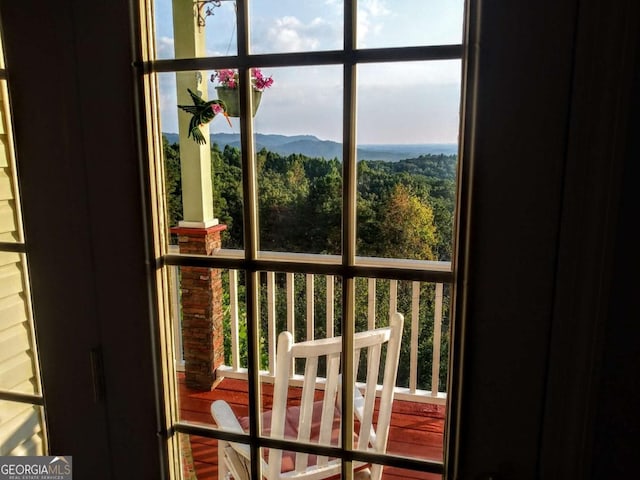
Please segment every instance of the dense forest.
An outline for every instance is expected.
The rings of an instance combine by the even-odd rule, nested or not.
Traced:
[[[418,157],[394,162],[361,160],[358,164],[357,181],[357,255],[364,256],[450,261],[451,257],[457,157],[450,155],[422,155]],[[324,254],[341,254],[342,164],[338,159],[310,158],[300,154],[281,155],[263,148],[257,154],[260,250]],[[222,248],[243,248],[241,155],[239,149],[228,145],[221,149],[215,142],[211,148],[214,215],[229,228],[223,233]],[[423,283],[421,287],[419,365],[419,389],[430,387],[434,285]],[[170,227],[176,224],[182,217],[179,144],[169,142],[164,138],[166,192]],[[302,319],[297,323],[295,335],[298,340],[306,338],[304,278],[296,279],[296,318]],[[443,325],[442,362],[440,375],[441,391],[445,385],[448,344],[448,288],[445,288],[445,317]],[[356,298],[357,329],[364,328],[367,308],[366,279],[357,279],[357,289],[363,293]],[[315,319],[326,318],[325,278],[318,276],[315,282]],[[380,318],[388,318],[389,293],[387,280],[379,279],[375,296]],[[398,282],[398,308],[408,320],[411,307],[411,282]],[[409,326],[406,321],[398,384],[406,386],[408,380]],[[278,329],[285,329],[286,305],[283,292],[277,297]],[[336,328],[335,335],[340,332],[341,309],[335,304]],[[322,321],[315,324],[314,337],[326,335]],[[266,328],[266,308],[262,308],[262,326]],[[341,286],[339,280],[336,286],[336,298],[340,299]],[[278,274],[278,285],[284,287],[284,275]],[[266,303],[265,288],[261,292]]]
[[[456,156],[423,155],[416,158],[394,162],[365,160],[358,163],[357,233],[357,255],[370,256],[450,261],[451,255],[453,214],[455,194]],[[260,250],[329,254],[340,254],[342,166],[338,159],[311,158],[298,154],[283,156],[264,149],[257,152]],[[223,248],[242,248],[243,229],[242,220],[242,178],[240,150],[226,145],[223,150],[215,143],[211,147],[214,214],[227,228],[223,241]],[[164,143],[169,225],[176,225],[182,217],[179,146],[168,142]]]

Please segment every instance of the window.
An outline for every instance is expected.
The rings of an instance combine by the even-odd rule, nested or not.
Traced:
[[[10,106],[4,62],[4,53],[0,42],[0,413],[0,456],[46,455],[48,451],[37,349],[35,342],[34,326],[30,295],[25,241],[23,235]]]
[[[357,332],[386,325],[395,310],[406,316],[394,400],[406,420],[416,409],[429,412],[435,431],[427,432],[394,425],[384,456],[363,459],[386,464],[388,469],[420,470],[438,476],[444,470],[444,431],[448,378],[450,329],[455,279],[455,229],[462,64],[463,2],[339,2],[199,1],[195,2],[155,1],[149,19],[149,58],[145,68],[149,118],[154,136],[151,167],[156,203],[156,245],[159,264],[160,303],[164,316],[165,389],[172,401],[167,405],[173,453],[185,472],[195,470],[198,477],[218,471],[217,442],[229,434],[216,429],[209,408],[214,399],[228,399],[238,417],[253,418],[252,431],[232,438],[250,446],[253,461],[248,468],[257,476],[259,448],[268,446],[260,429],[275,376],[276,337],[282,330],[292,331],[296,342],[340,335],[348,347]],[[353,451],[339,448],[344,474],[352,468]],[[342,426],[347,438],[356,427],[345,416]],[[406,443],[402,428],[419,439]],[[354,392],[345,388],[345,402]],[[277,444],[295,450],[301,446]]]
[[[592,2],[565,2],[470,2],[469,70],[473,95],[463,111],[474,121],[465,128],[465,152],[473,151],[475,169],[471,172],[465,154],[461,188],[473,190],[472,201],[459,203],[462,210],[472,209],[471,223],[462,234],[453,275],[459,281],[464,266],[465,301],[460,310],[469,347],[465,349],[464,396],[449,417],[461,426],[458,437],[447,441],[456,450],[445,466],[453,478],[477,478],[480,474],[524,478],[566,471],[565,478],[582,478],[585,469],[625,478],[636,467],[630,449],[637,391],[629,388],[637,362],[623,362],[634,350],[632,276],[606,276],[612,254],[627,264],[637,250],[628,243],[614,253],[609,236],[617,208],[612,201],[623,187],[626,201],[634,177],[626,169],[624,185],[612,178],[638,156],[626,155],[638,144],[624,122],[634,119],[633,61],[638,2],[626,2],[624,8],[603,10]],[[131,66],[138,40],[127,36],[130,1],[60,3],[60,8],[25,8],[22,2],[0,2],[19,165],[21,195],[43,381],[46,394],[49,445],[52,451],[64,442],[62,454],[72,454],[79,471],[84,461],[89,477],[162,478],[156,435],[176,423],[178,415],[156,429],[147,316],[144,265],[163,265],[162,242],[157,264],[142,251],[137,153],[132,133],[133,114]],[[93,402],[87,352],[97,342],[104,347],[107,402]],[[158,75],[178,69],[222,68],[239,64],[231,52],[229,65],[206,58],[206,65],[184,58],[174,64],[145,63],[144,80],[152,84]],[[584,366],[600,362],[592,350],[606,324],[605,361],[600,376]],[[197,427],[202,446],[229,434]],[[228,270],[239,266],[228,252],[214,260]],[[593,457],[592,434],[606,450]],[[233,28],[228,29],[220,51],[224,53]],[[286,66],[266,63],[256,56],[265,70]],[[48,108],[40,108],[46,82]],[[179,426],[182,432],[193,427],[193,418]],[[50,253],[62,251],[70,255],[55,259]],[[104,148],[105,132],[110,132],[109,148]],[[199,263],[199,256],[190,256],[189,263]]]

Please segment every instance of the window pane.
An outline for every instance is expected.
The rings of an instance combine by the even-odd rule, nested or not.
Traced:
[[[431,473],[415,470],[404,469],[396,467],[382,466],[383,472],[383,478],[391,480],[401,479],[404,480],[440,480],[443,478],[442,474]],[[370,468],[376,468],[380,467],[379,465],[375,465]]]
[[[385,388],[392,383],[385,375],[385,363],[393,360],[389,356],[392,340],[382,348],[380,355],[380,365],[377,369],[377,378],[372,378],[377,391],[367,384],[370,365],[376,365],[377,350],[363,349],[354,353],[354,360],[358,363],[356,373],[357,386],[362,395],[363,415],[375,408],[372,421],[379,435],[384,435],[384,414],[388,415],[389,426],[386,452],[436,461],[443,461],[443,445],[449,342],[450,289],[448,285],[423,282],[366,278],[357,278],[355,300],[356,338],[359,332],[387,327],[394,324],[391,318],[392,312],[400,312],[404,318],[400,343],[393,401],[390,413],[382,409]],[[360,422],[356,421],[353,427],[358,434]]]
[[[264,251],[281,251],[305,253],[341,254],[342,164],[342,68],[333,66],[270,69],[269,74],[274,78],[273,86],[264,92],[262,102],[255,118],[258,174],[259,205],[260,249]]]
[[[178,434],[182,470],[183,474],[180,478],[185,480],[206,479],[216,479],[225,477],[218,477],[218,447],[221,442],[215,439],[196,435]]]
[[[235,2],[231,0],[227,0],[203,2],[189,2],[173,2],[169,0],[156,0],[154,5],[156,36],[156,54],[158,59],[163,59],[237,55],[237,40]]]
[[[0,456],[39,456],[46,455],[47,451],[44,429],[44,413],[42,407],[25,403],[0,400]]]
[[[296,0],[254,0],[250,3],[251,53],[274,53],[316,51],[333,50],[342,48],[343,40],[343,2],[339,0],[307,0],[303,2]]]
[[[262,272],[260,286],[260,324],[261,368],[269,372],[263,387],[262,409],[263,413],[263,435],[270,435],[272,427],[271,423],[272,409],[276,408],[281,412],[286,412],[285,436],[289,439],[296,439],[299,430],[298,419],[301,414],[309,414],[310,430],[306,439],[311,442],[335,445],[339,436],[339,419],[337,410],[331,412],[332,416],[327,421],[327,439],[319,436],[321,422],[322,402],[331,384],[328,367],[330,363],[325,351],[317,360],[315,370],[310,370],[310,362],[297,356],[289,362],[282,360],[287,350],[283,347],[287,331],[292,342],[302,346],[304,341],[335,337],[340,328],[341,308],[341,282],[333,275],[324,275]],[[334,368],[332,382],[335,396],[338,370]],[[335,397],[326,396],[332,406],[335,402]],[[293,457],[290,452],[284,455],[288,462]],[[276,399],[276,392],[286,395]],[[305,405],[309,411],[301,410]],[[339,361],[338,355],[332,361]]]
[[[283,478],[296,478],[294,471],[296,468],[296,462],[303,462],[298,465],[298,470],[303,471],[307,467],[312,471],[320,467],[328,475],[327,479],[340,479],[341,460],[334,458],[329,458],[325,456],[317,455],[285,450],[269,449],[263,449],[263,457],[269,458],[269,464],[271,464],[273,458],[276,454],[281,460],[281,471],[290,475]],[[322,478],[312,476],[309,478]]]
[[[321,140],[328,140],[341,143],[342,131],[342,108],[343,88],[342,83],[343,71],[341,66],[328,65],[330,66],[319,66],[276,68],[263,69],[265,75],[273,78],[273,85],[264,91],[260,108],[255,117],[255,126],[256,132],[281,135],[309,135]],[[329,152],[318,152],[329,159],[342,152],[332,148]],[[295,144],[282,153],[301,153],[293,149]],[[294,138],[290,140],[305,140],[305,138]]]
[[[463,11],[464,0],[358,0],[358,29],[357,42],[358,48],[375,48],[421,46],[445,44],[458,44],[462,42]]]
[[[338,336],[340,335],[342,312],[342,283],[340,278],[332,275],[283,273],[279,272],[261,272],[260,279],[259,313],[260,321],[261,369],[273,371],[270,358],[276,353],[278,335],[285,330],[291,333],[295,342]],[[302,370],[296,369],[295,374],[303,374]]]
[[[396,386],[423,397],[415,399],[419,402],[444,403],[447,381],[449,342],[450,298],[450,285],[441,283],[365,278],[356,278],[355,331],[359,332],[389,325],[390,314],[397,311],[404,316],[404,325],[400,351],[400,358]]]
[[[170,266],[169,271],[169,301],[174,337],[174,360],[182,398],[192,393],[207,392],[213,394],[205,399],[204,395],[197,397],[210,403],[225,393],[225,382],[216,383],[217,379],[226,376],[243,377],[242,388],[232,382],[228,389],[239,389],[246,394],[247,344],[247,318],[245,296],[245,275],[242,271],[216,269],[201,267],[180,267]],[[209,407],[203,403],[193,412],[195,416],[190,417],[189,409],[190,401],[186,411],[181,410],[183,420],[211,423]]]
[[[357,253],[362,256],[447,261],[451,261],[452,233],[455,203],[460,97],[460,61],[433,61],[362,65],[358,69],[358,206]]]

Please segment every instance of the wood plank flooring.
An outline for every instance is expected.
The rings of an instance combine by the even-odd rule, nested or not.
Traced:
[[[441,461],[443,453],[443,435],[445,414],[443,406],[394,400],[388,446],[388,453],[418,458]],[[179,373],[180,409],[181,420],[212,425],[213,421],[210,412],[210,405],[214,400],[221,399],[227,401],[238,416],[246,416],[248,411],[247,383],[243,380],[223,379],[210,391],[205,392],[188,389],[185,384],[183,376]],[[185,469],[190,475],[189,480],[217,480],[217,440],[190,435],[183,449],[187,454],[183,462]],[[385,466],[383,480],[419,479],[424,480],[439,480],[442,476],[423,472],[408,471]],[[270,406],[271,392],[270,385],[266,384],[263,389],[263,401],[266,406]]]

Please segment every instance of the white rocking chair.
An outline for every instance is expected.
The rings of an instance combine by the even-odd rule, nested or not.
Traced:
[[[262,413],[262,436],[333,446],[340,445],[340,375],[341,337],[323,339],[294,343],[290,332],[282,332],[278,338],[275,379],[272,410]],[[354,387],[354,412],[358,420],[354,427],[354,449],[379,453],[386,451],[404,318],[402,314],[396,313],[391,316],[390,326],[354,334],[354,372],[358,371],[361,350],[366,353],[366,378],[362,388]],[[339,459],[273,449],[264,453],[262,460],[262,475],[269,480],[283,479],[312,480],[340,478],[341,468]],[[218,468],[220,479],[250,480],[249,467],[250,450],[248,445],[220,440],[218,445],[219,459]],[[224,430],[242,433],[248,431],[248,418],[238,419],[225,401],[217,400],[211,404],[211,413],[218,427]],[[305,359],[302,393],[299,406],[287,406],[289,386],[295,359]],[[383,465],[369,465],[357,461],[353,463],[357,478],[381,479]],[[317,371],[319,357],[326,357],[326,378],[323,391],[317,389]],[[379,397],[378,420],[373,421],[377,389]],[[378,387],[378,374],[383,362],[384,372],[382,385]],[[386,356],[382,356],[382,345],[387,342]],[[319,393],[323,399],[317,400]]]

